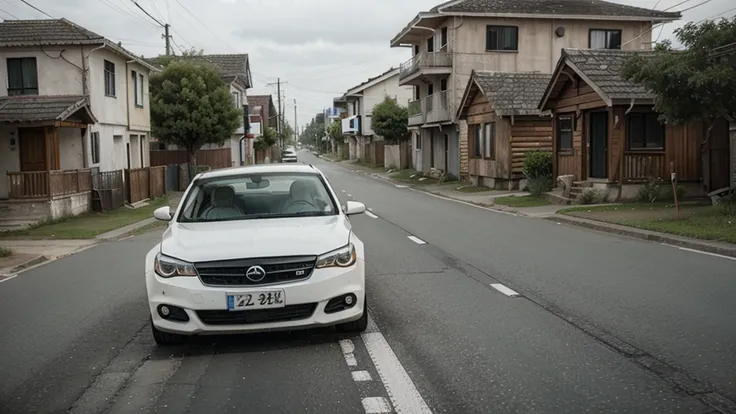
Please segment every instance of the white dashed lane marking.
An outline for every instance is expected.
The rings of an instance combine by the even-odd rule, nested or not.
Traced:
[[[373,218],[374,219],[378,218],[378,216],[369,211],[366,211],[365,214],[369,217]]]
[[[727,256],[709,252],[683,247],[672,245],[666,243],[662,243],[662,245],[679,249],[679,250],[706,255],[713,257],[715,257],[736,261],[736,257]]]
[[[352,198],[353,196],[351,194],[347,193],[347,196]]]
[[[355,354],[349,353],[345,354],[344,353],[344,357],[348,366],[353,367],[357,366],[357,360],[354,355]]]
[[[408,188],[408,186],[404,185],[395,185],[396,188]]]
[[[495,284],[491,284],[491,288],[492,287],[507,296],[513,297],[518,296],[519,296],[519,293],[507,287],[502,284],[497,283]]]
[[[362,403],[366,413],[371,414],[392,413],[391,407],[384,397],[369,397],[363,399]]]
[[[420,239],[415,236],[407,236],[409,239],[416,243],[420,245],[426,244],[426,242]]]
[[[353,370],[352,375],[354,381],[371,381],[372,379],[370,373],[367,371],[354,371]]]

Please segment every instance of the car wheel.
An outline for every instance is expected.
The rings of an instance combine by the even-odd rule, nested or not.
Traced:
[[[162,346],[166,346],[182,344],[185,340],[187,338],[183,335],[174,334],[162,331],[156,328],[151,319],[150,324],[151,328],[154,339],[157,345]]]
[[[368,323],[368,318],[367,297],[365,297],[364,304],[363,313],[360,319],[353,321],[337,325],[337,330],[341,332],[363,332],[366,330]]]

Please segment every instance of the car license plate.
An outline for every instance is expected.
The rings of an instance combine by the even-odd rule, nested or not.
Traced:
[[[227,293],[227,300],[228,310],[233,311],[270,308],[280,308],[285,306],[285,296],[283,290],[271,290],[267,291],[262,291],[243,293]]]

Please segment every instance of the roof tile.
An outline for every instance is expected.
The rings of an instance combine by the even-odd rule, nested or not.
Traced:
[[[0,122],[31,122],[65,120],[67,111],[76,106],[84,106],[84,96],[73,95],[69,96],[16,96],[0,98]]]
[[[475,71],[473,75],[474,80],[498,115],[503,116],[518,115],[546,115],[538,110],[537,106],[542,97],[551,78],[551,74],[544,74],[536,72],[519,72],[513,73],[482,71]]]
[[[553,1],[547,0],[466,0],[462,1],[452,1],[444,3],[433,8],[431,12],[474,13],[525,14],[556,15],[578,15],[659,18],[672,19],[680,19],[680,13],[674,12],[667,12],[631,6],[599,0],[557,0]]]
[[[650,51],[631,51],[596,49],[563,49],[563,57],[573,64],[582,72],[611,99],[631,99],[635,98],[650,99],[654,96],[642,86],[626,80],[621,76],[622,66],[635,54],[645,57],[651,56],[656,52]]]

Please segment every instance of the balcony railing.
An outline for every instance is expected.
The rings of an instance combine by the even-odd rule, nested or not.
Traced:
[[[424,112],[424,100],[421,99],[419,100],[410,101],[408,105],[408,126],[414,126],[423,124],[425,119]]]
[[[430,68],[448,68],[452,67],[452,52],[451,43],[447,43],[437,51],[429,52],[423,52],[413,56],[412,58],[402,64],[400,68],[400,79],[403,79],[416,73],[423,69]]]
[[[8,172],[9,194],[9,199],[24,199],[39,198],[50,199],[61,196],[79,193],[91,190],[91,172],[88,168],[81,170],[69,170],[18,172]]]
[[[436,93],[425,98],[426,102],[426,115],[425,122],[427,123],[448,121],[452,119],[452,108],[453,106],[449,89],[438,93]]]

